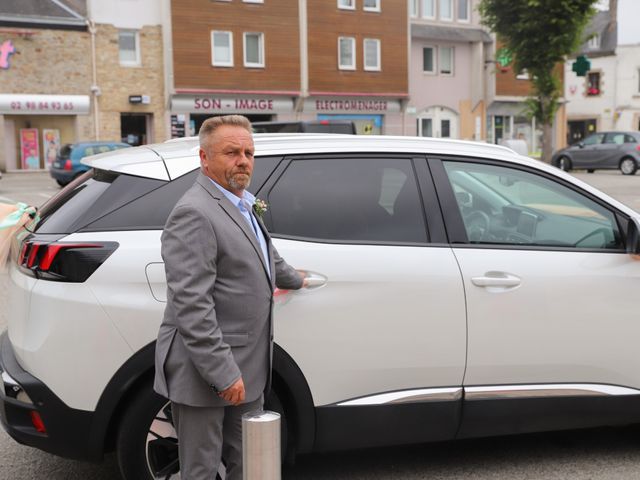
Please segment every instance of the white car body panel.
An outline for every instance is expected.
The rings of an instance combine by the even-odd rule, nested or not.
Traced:
[[[459,270],[450,248],[327,244],[276,239],[275,243],[279,252],[291,265],[320,273],[328,278],[326,286],[308,291],[303,290],[289,293],[289,300],[275,307],[275,342],[292,356],[306,376],[316,406],[325,405],[375,393],[425,387],[460,386],[464,370],[466,342],[465,300]]]
[[[623,253],[608,253],[526,250],[455,248],[455,254],[463,274],[467,298],[469,331],[467,368],[464,385],[549,384],[567,382],[611,384],[636,388],[640,387],[640,358],[637,354],[640,331],[637,309],[637,292],[640,276],[640,262]],[[522,279],[519,286],[502,288],[478,287],[470,280],[491,271],[507,273]]]
[[[105,387],[115,372],[133,352],[100,305],[87,283],[67,283],[36,280],[30,295],[29,310],[26,316],[21,318],[12,315],[9,324],[9,335],[17,360],[24,369],[43,382],[70,407],[82,410],[94,410]],[[25,276],[12,266],[11,279]],[[20,286],[14,283],[10,297],[20,290]]]

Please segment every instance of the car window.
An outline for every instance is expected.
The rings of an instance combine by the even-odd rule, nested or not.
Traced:
[[[620,145],[624,143],[625,143],[625,134],[621,133],[609,133],[605,136],[604,143],[609,144],[615,144]]]
[[[586,145],[593,145],[601,143],[603,139],[604,135],[603,133],[598,133],[589,136],[584,139],[583,144]]]
[[[623,249],[619,228],[613,213],[580,193],[547,178],[517,169],[490,165],[459,162],[445,162],[445,168],[457,201],[469,242],[483,244],[503,244],[595,249]]]
[[[89,156],[98,153],[95,146],[94,148],[93,146],[91,147],[86,147],[84,151],[84,155],[82,156]]]
[[[426,242],[427,238],[424,217],[411,159],[367,158],[294,159],[267,196],[270,209],[269,225],[271,233],[323,240],[351,242]]]
[[[171,211],[179,199],[194,184],[199,168],[170,182],[164,182],[162,186],[135,200],[119,207],[84,227],[82,231],[125,230],[138,230],[159,229],[163,228]],[[256,157],[249,191],[255,193],[264,183],[281,159],[280,157]]]
[[[625,143],[637,143],[636,140],[633,136],[629,135],[625,135]]]
[[[97,152],[95,153],[103,153],[111,151],[110,147],[107,145],[101,145],[97,147]]]

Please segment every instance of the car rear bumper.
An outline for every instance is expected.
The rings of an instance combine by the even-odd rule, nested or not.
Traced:
[[[77,174],[82,172],[71,170],[65,170],[53,167],[51,167],[50,172],[51,177],[59,181],[66,183],[70,183]]]
[[[0,422],[5,431],[17,442],[29,446],[60,456],[75,459],[96,461],[102,459],[102,452],[91,451],[90,445],[95,443],[90,441],[93,412],[74,409],[69,407],[63,402],[44,384],[21,368],[16,360],[6,331],[0,337],[0,372],[2,384],[0,391]],[[33,411],[38,413],[46,430],[39,433],[32,419]],[[70,374],[69,381],[74,381]]]

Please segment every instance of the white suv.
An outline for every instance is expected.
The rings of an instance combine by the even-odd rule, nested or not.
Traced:
[[[267,407],[284,413],[284,441],[290,454],[317,451],[634,422],[640,421],[640,368],[637,281],[640,271],[637,213],[558,169],[521,156],[500,146],[430,139],[301,134],[297,135],[256,135],[256,163],[251,191],[270,205],[264,218],[280,253],[291,265],[314,272],[315,287],[296,292],[276,291],[274,383]],[[106,451],[116,449],[125,479],[169,478],[178,472],[176,441],[168,403],[152,391],[154,343],[166,301],[164,270],[160,253],[160,232],[173,205],[194,180],[198,163],[196,138],[102,154],[85,160],[93,168],[42,207],[38,226],[16,246],[10,273],[9,328],[2,338],[0,409],[3,426],[16,441],[64,456],[98,461]]]

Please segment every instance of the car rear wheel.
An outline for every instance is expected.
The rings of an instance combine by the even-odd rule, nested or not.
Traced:
[[[635,159],[628,157],[626,157],[621,160],[619,167],[622,174],[627,175],[634,175],[637,170],[637,165]]]
[[[68,183],[69,182],[65,182],[60,180],[56,180],[57,184],[61,187],[63,187],[67,185]]]
[[[148,480],[159,479],[176,480],[180,478],[179,472],[178,445],[177,435],[172,423],[171,403],[154,392],[150,384],[143,386],[124,415],[119,429],[116,446],[118,461],[121,473],[125,480]],[[286,419],[281,401],[275,393],[271,393],[265,404],[265,409],[275,411],[281,415],[281,442],[283,459],[288,440]],[[216,478],[220,480],[225,478],[224,465]]]
[[[562,170],[568,172],[571,170],[572,164],[571,166],[571,161],[568,157],[564,156],[563,156],[558,159],[558,163],[557,166]]]

